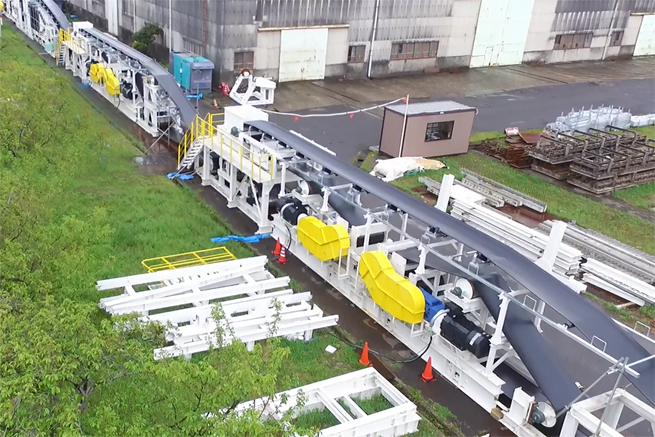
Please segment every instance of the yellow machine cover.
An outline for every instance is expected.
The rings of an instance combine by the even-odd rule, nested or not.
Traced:
[[[321,261],[325,261],[337,259],[341,256],[347,256],[347,252],[350,246],[350,238],[347,229],[340,225],[326,225],[317,218],[312,216],[308,216],[300,219],[297,227],[298,235],[298,239],[307,250]]]
[[[105,75],[105,71],[106,71],[103,65],[99,63],[91,64],[89,74],[91,78],[95,83],[99,83],[102,78],[104,81]]]
[[[358,271],[373,299],[380,307],[396,318],[411,324],[420,323],[423,319],[425,308],[425,299],[421,291],[407,279],[396,272],[385,254],[380,251],[370,251],[362,254],[359,264]]]
[[[117,77],[116,77],[111,69],[105,69],[105,84],[106,88],[110,95],[120,95],[120,83]]]

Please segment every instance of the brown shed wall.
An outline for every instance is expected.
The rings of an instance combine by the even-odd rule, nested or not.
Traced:
[[[403,115],[390,111],[385,108],[380,143],[380,150],[381,152],[391,156],[397,157],[399,151],[403,125]]]
[[[402,156],[415,157],[435,157],[467,153],[475,115],[475,110],[462,112],[449,112],[442,114],[424,114],[409,116],[407,120]],[[380,145],[380,151],[394,157],[398,157],[399,147],[402,131],[403,115],[385,109]],[[425,142],[427,123],[454,121],[451,139]]]

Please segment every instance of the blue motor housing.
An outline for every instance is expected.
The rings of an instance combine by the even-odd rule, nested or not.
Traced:
[[[446,309],[445,304],[439,299],[433,296],[432,294],[421,288],[419,288],[423,294],[425,299],[425,307],[424,318],[428,323],[432,322],[437,313],[445,309]]]

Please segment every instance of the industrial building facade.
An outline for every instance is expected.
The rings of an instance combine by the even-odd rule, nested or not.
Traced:
[[[245,67],[277,81],[318,80],[328,77],[381,77],[406,73],[434,72],[440,69],[466,68],[527,63],[549,63],[607,59],[655,54],[655,0],[68,0],[67,4],[79,15],[126,41],[147,23],[159,24],[164,30],[164,35],[158,42],[159,52],[166,53],[169,43],[174,50],[190,50],[215,62],[217,79],[230,81]]]

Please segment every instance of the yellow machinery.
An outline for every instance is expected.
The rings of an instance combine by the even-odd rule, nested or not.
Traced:
[[[105,80],[105,73],[106,71],[103,65],[99,63],[95,63],[90,66],[90,69],[89,74],[92,80],[96,83],[100,83]]]
[[[298,232],[298,239],[307,250],[321,261],[325,261],[337,259],[341,256],[346,256],[350,245],[350,238],[346,229],[342,226],[337,224],[333,225],[327,225],[315,217],[311,216],[307,216],[299,220],[297,228]]]
[[[148,259],[143,260],[141,264],[147,269],[149,273],[165,270],[170,270],[178,268],[189,267],[233,260],[237,258],[225,247],[219,247],[215,248],[178,254]]]
[[[425,299],[420,289],[395,271],[386,255],[380,251],[370,251],[362,254],[359,264],[358,271],[373,299],[380,307],[396,318],[411,324],[420,323],[423,319],[425,308]]]
[[[111,69],[105,69],[105,85],[107,90],[110,95],[116,96],[120,94],[120,80],[116,77]]]

